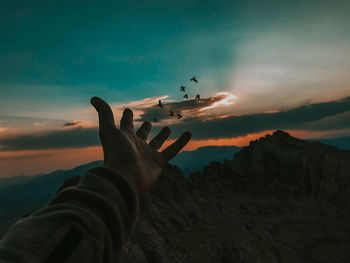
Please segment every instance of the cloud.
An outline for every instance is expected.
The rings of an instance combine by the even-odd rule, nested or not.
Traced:
[[[172,131],[171,139],[176,137],[186,130],[191,131],[194,140],[229,138],[267,131],[280,129],[291,130],[311,130],[318,131],[335,129],[339,130],[349,128],[350,118],[350,96],[341,100],[304,105],[290,110],[238,116],[234,115],[219,115],[210,119],[205,116],[199,116],[195,114],[202,108],[217,102],[224,98],[219,96],[203,99],[203,102],[194,100],[190,100],[165,104],[164,109],[158,109],[154,106],[145,109],[142,118],[153,118],[155,114],[164,114],[163,117],[168,119],[167,110],[171,108],[177,111],[187,111],[192,113],[181,122],[174,122],[169,125]],[[97,128],[88,128],[78,127],[71,129],[57,130],[45,133],[35,134],[27,134],[0,138],[0,149],[4,151],[56,149],[86,147],[100,145]],[[154,127],[151,132],[150,137],[153,137],[160,127]]]
[[[34,125],[36,127],[42,127],[46,125],[46,123],[42,122],[35,122]]]
[[[176,134],[184,130],[188,130],[192,132],[193,138],[198,139],[223,138],[229,138],[262,131],[266,130],[287,129],[303,129],[307,127],[312,131],[313,127],[310,123],[319,121],[323,123],[323,128],[326,127],[327,120],[334,120],[330,117],[350,111],[350,96],[341,100],[304,105],[290,110],[273,113],[262,113],[238,116],[231,116],[224,118],[214,118],[205,122],[201,117],[185,119],[183,122],[173,126],[172,129]],[[344,121],[344,118],[340,119],[341,121],[336,128],[340,129],[349,127],[349,115],[345,115],[348,121]]]
[[[186,117],[202,116],[206,115],[210,115],[210,112],[204,113],[205,110],[214,108],[222,104],[225,105],[229,105],[233,104],[231,100],[236,96],[227,92],[222,92],[211,97],[203,98],[198,100],[194,98],[190,98],[187,100],[183,100],[179,102],[167,101],[163,102],[164,109],[162,109],[157,106],[157,104],[147,105],[147,107],[139,107],[135,109],[142,111],[142,113],[136,121],[152,121],[154,117],[161,121],[164,120],[169,120],[169,112],[170,110],[176,113],[180,113]],[[158,99],[156,102],[158,103]],[[204,111],[201,113],[199,112]]]
[[[77,148],[84,147],[95,146],[100,144],[97,128],[74,128],[76,129],[61,130],[51,131],[51,132],[35,134],[35,133],[2,138],[0,138],[0,149],[3,151],[30,150],[45,150],[50,149],[73,148]]]
[[[81,123],[81,121],[75,121],[71,122],[68,122],[63,124],[64,127],[68,127],[75,126]]]
[[[317,131],[321,130],[340,129],[350,129],[350,110],[343,113],[337,114],[333,116],[327,117],[320,120],[310,122],[310,123],[305,124],[305,129],[313,130]]]

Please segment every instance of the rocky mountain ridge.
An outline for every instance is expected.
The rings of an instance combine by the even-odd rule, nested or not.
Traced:
[[[239,151],[232,160],[226,160],[222,162],[212,162],[201,170],[186,177],[178,167],[171,165],[166,166],[159,180],[153,188],[140,199],[140,217],[123,252],[122,262],[195,262],[285,263],[349,262],[350,254],[350,169],[350,152],[317,142],[308,142],[293,137],[282,131],[277,131],[251,143]],[[51,188],[62,178],[68,178],[63,186],[75,184],[79,179],[78,175],[91,166],[101,164],[98,162],[75,168],[71,171],[58,171],[47,177],[40,177],[33,179],[37,188],[30,187],[31,191],[25,190],[30,186],[30,182],[2,190],[3,198],[18,191],[36,199],[36,189],[50,182]],[[38,205],[38,201],[33,199],[33,203],[25,204],[18,200],[28,211]],[[44,193],[39,201],[46,200],[48,193]]]
[[[294,138],[282,131],[276,131],[272,136],[268,135],[253,142],[236,154],[233,161],[227,160],[222,163],[214,162],[204,168],[203,173],[197,172],[185,179],[178,168],[170,165],[165,168],[160,179],[150,192],[144,195],[140,201],[140,218],[126,247],[122,262],[239,262],[243,263],[320,262],[348,262],[350,257],[350,209],[349,205],[350,181],[350,152],[316,142],[308,142]]]

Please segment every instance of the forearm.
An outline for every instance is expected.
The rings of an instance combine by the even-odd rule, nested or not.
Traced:
[[[98,167],[90,170],[84,175],[77,186],[68,188],[58,193],[49,204],[29,217],[21,220],[11,228],[0,243],[0,262],[53,262],[59,257],[61,262],[98,262],[116,262],[119,258],[122,247],[128,236],[136,219],[138,211],[138,200],[134,191],[124,179],[109,169]]]

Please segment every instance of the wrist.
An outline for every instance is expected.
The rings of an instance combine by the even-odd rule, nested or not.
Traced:
[[[130,186],[133,189],[137,196],[140,196],[141,194],[141,193],[136,183],[134,174],[132,172],[125,169],[121,169],[121,167],[116,167],[111,165],[105,164],[104,167],[109,169],[116,173],[125,179],[125,180]]]

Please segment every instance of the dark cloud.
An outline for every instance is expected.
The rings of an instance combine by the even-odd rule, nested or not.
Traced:
[[[163,103],[164,108],[160,109],[157,105],[149,108],[137,108],[145,112],[136,121],[152,121],[154,117],[159,120],[168,119],[170,110],[176,113],[180,113],[184,111],[193,111],[201,109],[201,108],[209,106],[216,102],[217,102],[227,97],[228,96],[223,94],[217,96],[205,98],[199,100],[193,99],[185,100],[178,102]]]
[[[188,130],[192,132],[193,138],[198,139],[221,138],[229,138],[237,136],[245,135],[249,133],[260,132],[265,130],[288,129],[304,129],[309,126],[311,131],[313,126],[308,123],[324,120],[323,127],[327,126],[324,119],[333,116],[350,111],[350,97],[346,98],[341,100],[314,104],[310,104],[286,111],[275,113],[264,113],[240,116],[234,116],[221,119],[215,119],[208,121],[204,121],[199,118],[185,119],[182,123],[172,126],[172,129],[176,135],[183,130]],[[341,119],[344,126],[338,125],[335,129],[345,128],[349,126],[349,115],[348,114],[347,121]],[[331,124],[327,130],[332,129]]]
[[[311,122],[304,125],[304,128],[310,130],[318,131],[327,130],[332,130],[350,128],[350,111],[348,111],[343,113],[332,116],[316,121]]]
[[[306,105],[293,109],[276,113],[264,113],[241,116],[233,116],[221,119],[215,119],[204,121],[200,118],[189,118],[178,124],[171,125],[172,134],[172,138],[176,137],[186,130],[191,131],[194,139],[230,138],[267,130],[288,129],[323,130],[348,128],[350,121],[350,97],[340,100]],[[1,150],[26,150],[35,149],[39,150],[46,149],[74,148],[100,145],[97,128],[83,128],[79,128],[55,131],[42,134],[29,134],[4,138],[0,138],[0,144]],[[197,105],[198,102],[188,101],[182,102],[172,103],[173,108],[178,107],[179,111],[183,105],[187,109],[200,108],[204,105]],[[161,127],[154,127],[151,132],[150,139],[159,131]],[[206,101],[205,106],[210,105],[212,101]]]
[[[43,153],[29,154],[23,154],[16,156],[2,156],[0,157],[0,161],[13,161],[20,160],[18,161],[27,160],[33,160],[42,158],[46,157],[54,157],[56,154],[52,152],[53,153],[44,152]]]
[[[69,127],[78,125],[78,124],[82,122],[80,121],[74,121],[72,122],[68,122],[63,124],[64,127]]]
[[[75,148],[93,146],[100,144],[98,134],[98,130],[95,128],[75,128],[77,129],[60,130],[39,134],[28,134],[4,138],[0,138],[0,148],[2,151],[23,150],[39,150],[52,149],[71,148]]]

